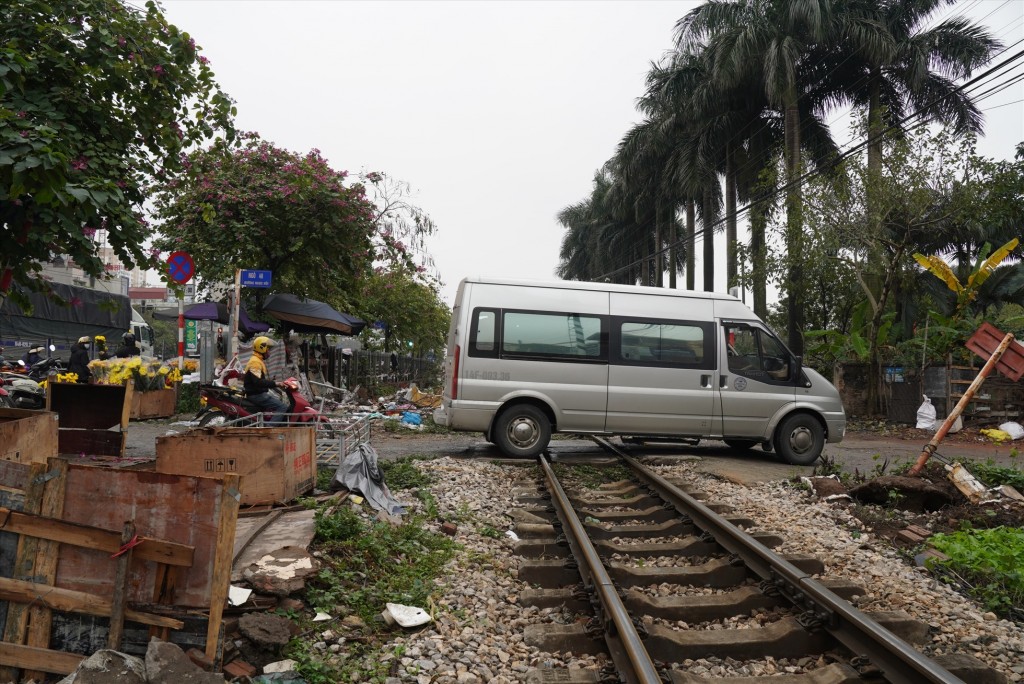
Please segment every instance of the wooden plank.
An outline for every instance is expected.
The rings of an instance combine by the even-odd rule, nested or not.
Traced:
[[[206,656],[215,663],[219,662],[218,651],[220,630],[223,613],[228,598],[234,543],[240,499],[239,484],[240,479],[238,475],[227,474],[223,479],[223,487],[218,514],[218,524],[211,587],[210,618],[207,631]]]
[[[77,523],[30,515],[0,507],[0,526],[7,531],[103,552],[109,554],[117,552],[121,548],[120,533]],[[177,566],[190,567],[193,563],[194,547],[169,541],[146,538],[135,550],[137,559],[164,563]]]
[[[91,456],[93,455],[112,456],[123,458],[126,445],[126,433],[108,430],[74,429],[67,429],[61,428],[58,433],[58,449],[61,454],[76,455],[83,454]]]
[[[44,463],[33,463],[30,468],[24,508],[27,513],[16,513],[20,516],[31,517],[40,511],[42,506],[43,492],[48,465]],[[27,634],[29,612],[26,604],[9,604],[7,617],[3,633],[3,642],[18,645],[24,644]],[[33,573],[39,541],[38,538],[20,533],[13,575],[14,579],[26,580],[33,577]],[[18,681],[19,675],[16,669],[6,667],[0,669],[0,681]],[[18,531],[11,528],[12,533]]]
[[[41,515],[50,518],[61,518],[63,511],[68,464],[64,459],[51,458],[48,463],[50,470],[44,485]],[[29,612],[29,629],[26,642],[28,646],[39,648],[48,648],[50,644],[50,635],[52,620],[52,613],[48,607],[32,603]],[[56,542],[48,540],[39,540],[35,568],[35,581],[52,587],[55,580],[59,546]],[[24,679],[42,681],[45,673],[37,671],[25,671]]]
[[[174,606],[206,610],[210,600],[210,584],[217,524],[217,512],[222,486],[218,479],[162,474],[146,470],[108,469],[70,463],[64,520],[117,531],[127,519],[134,519],[139,536],[184,544],[194,549],[190,567],[178,566],[181,571],[176,587]],[[112,564],[108,556],[84,549],[62,545],[56,585],[99,595],[110,595],[113,590]],[[130,603],[150,603],[157,573],[156,563],[141,562],[148,541],[136,549],[130,584]],[[154,562],[167,562],[161,558],[154,558]]]
[[[127,598],[127,590],[128,574],[131,562],[132,552],[132,547],[124,548],[132,541],[135,534],[135,524],[131,521],[126,521],[121,539],[122,548],[118,557],[114,585],[114,591],[107,644],[107,648],[114,650],[120,650],[123,634],[125,613]]]
[[[34,462],[46,462],[48,458],[58,455],[57,440],[58,417],[57,413],[4,408],[0,408],[0,459],[25,463]]]
[[[28,669],[42,671],[55,674],[67,675],[74,671],[85,658],[84,656],[65,652],[8,643],[0,643],[0,664],[19,669]]]
[[[102,617],[110,617],[112,602],[108,599],[90,594],[9,578],[0,577],[0,599],[23,603],[42,601],[51,610],[78,613]],[[181,629],[184,623],[180,620],[164,616],[132,609],[126,609],[124,615],[126,619],[137,623],[172,629]]]
[[[133,391],[131,402],[130,420],[138,420],[173,416],[176,408],[176,392],[173,388],[141,392]]]
[[[242,505],[270,504],[290,501],[313,489],[316,477],[315,429],[311,426],[284,428],[225,428],[158,437],[156,445],[156,472],[204,476],[217,476],[227,473],[242,475],[241,500]]]

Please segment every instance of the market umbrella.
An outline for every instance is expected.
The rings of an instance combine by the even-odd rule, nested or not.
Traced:
[[[230,311],[224,303],[218,302],[202,302],[187,307],[184,311],[184,318],[190,320],[207,320],[216,321],[225,325],[230,324]],[[265,323],[252,321],[243,307],[239,309],[239,330],[246,335],[251,335],[257,332],[267,332],[271,327]],[[164,320],[177,320],[177,312],[172,310],[156,310],[153,317]]]
[[[298,332],[355,335],[365,327],[365,322],[356,317],[337,311],[325,303],[310,299],[301,298],[291,294],[278,294],[270,294],[264,301],[263,306],[264,312],[280,320],[291,324],[290,328]]]

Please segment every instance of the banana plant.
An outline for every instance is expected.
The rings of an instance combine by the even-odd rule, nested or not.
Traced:
[[[919,253],[914,253],[914,258],[919,264],[946,284],[957,296],[957,303],[951,321],[961,317],[969,305],[975,300],[982,285],[996,269],[1013,251],[1019,245],[1019,240],[1014,238],[988,255],[991,245],[986,243],[973,270],[968,276],[966,283],[962,283],[948,263],[941,256],[935,255],[926,256]]]

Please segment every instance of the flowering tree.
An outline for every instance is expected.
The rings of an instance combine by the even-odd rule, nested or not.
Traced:
[[[20,0],[0,3],[0,226],[5,237],[0,253],[0,300],[9,293],[27,306],[14,284],[45,290],[45,282],[38,278],[42,263],[57,255],[67,255],[91,276],[102,277],[105,271],[92,236],[99,227],[107,231],[109,245],[126,266],[154,266],[153,257],[143,247],[151,232],[140,212],[153,180],[169,181],[181,171],[182,153],[201,140],[213,137],[219,131],[230,139],[234,106],[215,82],[208,63],[188,34],[167,23],[156,3],[149,1],[141,12],[116,0]]]
[[[439,354],[444,348],[451,315],[451,311],[440,298],[436,281],[423,276],[423,272],[395,267],[385,269],[380,265],[362,284],[357,310],[359,315],[370,321],[382,321],[386,325],[384,339],[384,351],[413,351],[420,354],[432,351]]]
[[[154,244],[161,250],[187,249],[196,262],[196,287],[201,291],[231,282],[236,268],[272,270],[272,291],[292,293],[347,306],[356,282],[367,275],[374,260],[375,207],[366,197],[362,183],[346,185],[347,172],[332,170],[317,149],[301,155],[279,148],[249,132],[236,149],[220,140],[212,148],[192,153],[185,162],[186,173],[162,185],[154,203],[162,237]]]

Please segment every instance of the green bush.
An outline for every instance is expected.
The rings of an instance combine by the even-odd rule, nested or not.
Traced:
[[[951,534],[935,534],[928,540],[936,549],[948,556],[948,560],[934,560],[929,563],[930,567],[948,571],[968,584],[968,592],[992,611],[1003,615],[1020,614],[1024,609],[1024,529],[1017,528],[998,527],[984,530],[969,529]]]
[[[199,383],[190,383],[188,384],[180,384],[178,390],[176,412],[180,414],[195,414],[200,410]]]

